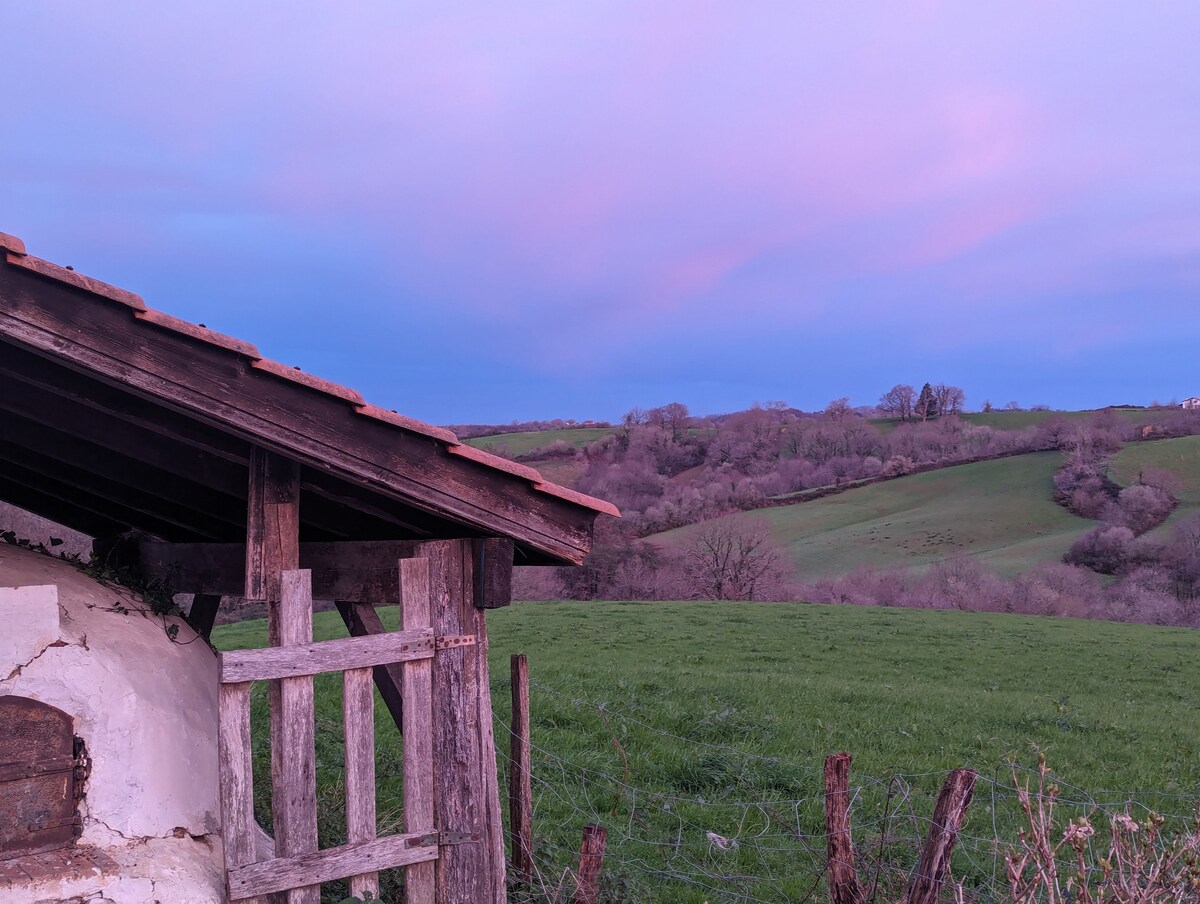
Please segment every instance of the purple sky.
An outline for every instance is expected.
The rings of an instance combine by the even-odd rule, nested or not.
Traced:
[[[255,342],[268,355],[357,388],[373,401],[437,423],[554,417],[615,418],[629,408],[678,400],[705,414],[777,399],[810,410],[841,394],[870,405],[893,383],[949,382],[964,387],[970,409],[986,400],[1076,408],[1200,395],[1200,4],[1188,2],[640,3],[201,3],[13,1],[0,22],[0,230],[24,237],[31,252],[141,293],[151,305]]]

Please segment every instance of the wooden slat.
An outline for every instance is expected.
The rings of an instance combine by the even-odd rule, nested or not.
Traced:
[[[300,882],[330,882],[342,877],[435,860],[439,857],[438,847],[421,845],[422,833],[395,835],[359,844],[348,844],[305,855],[278,859],[244,866],[230,872],[228,882],[231,900],[240,901],[250,897],[270,894],[288,889]]]
[[[488,676],[485,613],[474,606],[473,548],[470,540],[424,542],[417,546],[416,554],[430,559],[431,613],[434,632],[440,635],[475,635],[477,644],[437,653],[433,667],[433,697],[434,769],[437,783],[434,816],[438,827],[480,833],[483,843],[450,848],[437,860],[436,904],[505,904],[505,867],[503,830],[491,714],[491,703]]]
[[[372,667],[379,664],[431,658],[434,654],[434,638],[430,629],[419,631],[390,632],[375,636],[343,638],[295,645],[223,652],[220,656],[220,680],[224,683],[289,678],[348,669]]]
[[[273,760],[272,767],[273,791],[272,800],[277,855],[286,858],[306,855],[317,851],[315,724],[313,680],[310,674],[300,677],[283,678],[279,683],[279,711],[272,713],[272,742]],[[311,572],[303,570],[287,570],[280,575],[278,617],[279,642],[284,645],[299,645],[311,642],[312,634]],[[301,881],[301,887],[287,891],[287,904],[320,904],[320,885]]]
[[[432,683],[433,665],[431,660],[406,662],[402,671],[402,723],[404,778],[404,826],[407,832],[429,831],[435,824],[435,782],[433,752],[433,723]],[[405,632],[431,632],[430,563],[425,557],[398,560],[400,625]],[[433,863],[415,863],[407,868],[405,876],[407,904],[435,904],[435,867]],[[467,827],[442,825],[447,829],[463,829]]]
[[[219,717],[218,734],[220,777],[220,799],[222,815],[222,838],[226,871],[232,872],[255,861],[255,824],[253,812],[253,783],[250,736],[250,683],[222,685],[219,690]]]
[[[402,667],[397,661],[374,665],[373,672],[375,685],[398,730],[403,733]],[[359,637],[384,634],[385,630],[374,605],[367,603],[349,602],[340,600],[335,603],[351,637]]]
[[[373,676],[370,668],[345,670],[343,677],[343,709],[346,773],[345,777],[347,824],[347,839],[349,843],[364,843],[376,839],[376,789]],[[379,881],[377,872],[369,872],[349,877],[349,891],[351,896],[365,897],[366,892],[378,898]]]

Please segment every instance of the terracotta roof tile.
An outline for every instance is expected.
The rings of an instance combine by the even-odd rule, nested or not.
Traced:
[[[450,430],[430,425],[369,403],[364,402],[356,406],[357,413],[410,431],[426,435],[448,443],[458,443],[457,436]]]
[[[133,293],[83,275],[74,271],[26,254],[22,252],[15,253],[10,250],[7,255],[7,262],[12,265],[23,267],[39,274],[124,304],[140,311],[146,310],[146,306],[140,296]]]
[[[24,243],[20,238],[0,232],[0,247],[13,254],[22,255],[26,255],[26,249]]]
[[[448,453],[518,476],[537,484],[544,482],[540,472],[533,468],[489,453],[466,444],[454,443],[447,446]]]
[[[614,505],[608,502],[556,484],[541,482],[534,485],[535,490],[616,517],[621,517],[619,509]]]
[[[260,358],[257,348],[250,343],[210,330],[156,310],[146,309],[133,312],[136,318],[159,327],[256,359]]]
[[[366,404],[359,393],[351,389],[269,359],[259,358],[252,363],[252,367],[273,375],[350,402],[357,406]]]

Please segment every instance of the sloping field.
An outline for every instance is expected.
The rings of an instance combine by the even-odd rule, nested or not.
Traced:
[[[1074,540],[1094,523],[1070,514],[1052,501],[1052,475],[1062,462],[1059,452],[1041,452],[943,469],[871,485],[813,501],[726,516],[734,519],[764,518],[776,540],[787,546],[802,577],[807,579],[842,575],[864,564],[880,568],[924,566],[955,555],[975,556],[1002,575],[1018,573],[1043,562],[1058,560]],[[680,543],[701,526],[693,525],[654,536],[657,542]]]
[[[1169,533],[1173,524],[1200,511],[1200,435],[1151,441],[1127,445],[1112,460],[1112,478],[1124,486],[1133,483],[1142,468],[1165,470],[1174,474],[1178,484],[1172,490],[1181,503],[1164,524],[1151,534]]]
[[[509,433],[469,439],[463,442],[481,449],[495,452],[502,446],[510,456],[524,455],[536,449],[561,441],[577,448],[581,448],[606,436],[615,432],[618,428],[608,427],[576,428],[529,432]]]
[[[992,839],[1015,840],[1016,812],[1006,760],[1030,767],[1043,749],[1064,783],[1062,814],[1069,819],[1099,804],[1121,809],[1127,800],[1185,817],[1200,786],[1200,632],[1098,622],[985,614],[791,604],[557,602],[521,604],[488,613],[492,685],[502,770],[507,735],[509,653],[526,652],[530,660],[535,830],[540,868],[554,879],[577,857],[580,828],[589,821],[607,827],[606,882],[612,902],[667,904],[802,901],[813,892],[823,867],[821,762],[840,749],[853,753],[854,830],[864,851],[878,852],[881,833],[890,837],[887,860],[907,866],[906,840],[922,829],[946,770],[971,765],[981,776],[955,860],[956,875],[981,892],[1003,883],[1003,861],[996,862]],[[318,771],[322,845],[338,843],[342,838],[340,678],[322,675],[316,679]],[[399,738],[383,705],[377,702],[380,833],[395,831],[401,802]],[[254,704],[256,791],[269,775],[265,686],[255,685]],[[221,650],[263,645],[266,626],[260,621],[218,628],[213,637]],[[313,620],[318,640],[345,635],[337,613],[318,613]],[[258,817],[269,823],[269,805],[260,795]],[[394,628],[394,606],[383,619]]]

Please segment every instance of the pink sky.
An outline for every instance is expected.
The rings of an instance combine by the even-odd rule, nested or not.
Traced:
[[[1078,408],[1200,394],[1190,362],[1200,335],[1200,66],[1200,8],[1191,3],[557,4],[283,4],[265,9],[216,1],[197,6],[19,1],[7,8],[0,53],[7,108],[0,126],[0,230],[23,236],[33,252],[143,293],[153,305],[246,337],[276,356],[356,387],[378,402],[438,422],[558,416],[617,418],[626,408],[681,400],[697,411],[724,411],[769,398],[812,409],[841,394],[868,405],[895,382],[951,382],[966,388],[969,408],[987,399]]]

